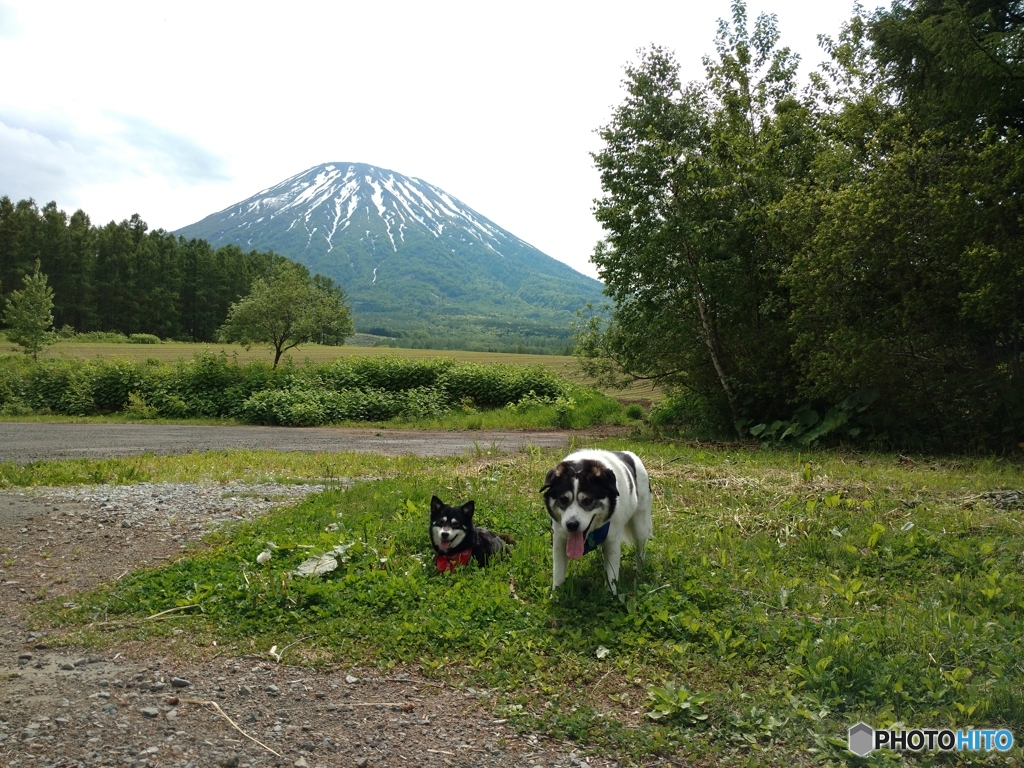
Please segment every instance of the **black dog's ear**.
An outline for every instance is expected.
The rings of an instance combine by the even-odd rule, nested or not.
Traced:
[[[431,498],[431,514],[436,514],[445,504],[435,495]]]
[[[475,510],[475,502],[472,500],[468,500],[462,507],[463,512],[466,516],[468,521],[471,521]]]

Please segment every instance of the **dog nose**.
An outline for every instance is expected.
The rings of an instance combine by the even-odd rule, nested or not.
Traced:
[[[571,532],[575,532],[579,529],[580,525],[579,521],[575,519],[566,522],[566,529]]]
[[[447,531],[441,533],[441,539],[444,540],[448,540],[450,536],[449,532],[445,532]]]

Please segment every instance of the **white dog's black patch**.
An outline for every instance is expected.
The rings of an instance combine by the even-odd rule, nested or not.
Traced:
[[[607,579],[612,592],[616,593],[623,542],[635,542],[640,558],[652,533],[650,484],[645,467],[635,454],[623,451],[583,450],[571,454],[548,472],[541,490],[552,525],[553,569],[553,587],[557,588],[564,582],[567,560],[578,558],[598,547],[602,548]]]

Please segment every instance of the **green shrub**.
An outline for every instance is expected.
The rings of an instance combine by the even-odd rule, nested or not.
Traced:
[[[156,335],[144,333],[133,333],[128,336],[128,340],[130,343],[141,344],[157,344],[161,343],[160,338]]]
[[[72,337],[67,339],[69,341],[91,343],[128,343],[129,339],[125,334],[115,331],[108,332],[100,331],[91,331],[76,334]]]
[[[136,392],[130,392],[128,402],[125,412],[136,418],[147,419],[153,419],[159,417],[159,411],[157,408],[147,404],[144,398]]]
[[[440,377],[439,383],[446,391],[452,402],[464,402],[467,398],[478,407],[495,408],[518,402],[531,394],[536,397],[554,399],[567,394],[567,383],[550,370],[539,366],[495,365],[470,364],[455,364]]]
[[[22,355],[5,355],[0,358],[0,407],[6,407],[8,403],[16,402],[25,407],[30,407],[27,403],[26,377],[33,366],[32,361]]]
[[[416,359],[387,356],[350,357],[347,361],[353,374],[361,380],[363,386],[393,392],[404,391],[418,388],[435,386],[442,375],[454,365],[452,360],[443,358],[433,359]]]
[[[671,394],[653,405],[648,416],[649,423],[656,428],[669,431],[685,429],[694,429],[703,434],[722,436],[734,434],[734,428],[726,421],[722,421],[722,411],[711,404],[702,396],[694,392],[680,391]]]
[[[0,408],[77,416],[125,411],[146,418],[234,418],[255,424],[308,425],[355,421],[438,418],[456,409],[470,414],[477,409],[495,409],[511,404],[518,410],[548,408],[547,422],[567,427],[589,426],[595,415],[622,411],[617,403],[570,384],[545,368],[509,365],[456,364],[450,359],[352,358],[325,365],[300,367],[285,365],[275,369],[263,360],[242,365],[222,354],[204,353],[169,367],[157,361],[100,360],[90,361],[46,360],[35,363],[8,356],[0,364]]]
[[[442,393],[424,387],[400,392],[389,392],[379,389],[353,389],[338,391],[319,389],[268,390],[255,393],[246,399],[241,406],[239,416],[242,420],[255,424],[293,426],[317,426],[347,421],[386,421],[397,418],[415,419],[437,417],[449,409]]]
[[[96,410],[102,413],[114,413],[122,410],[127,406],[130,392],[148,390],[148,381],[152,374],[152,369],[142,363],[120,360],[101,360],[93,363],[83,369],[83,375],[89,378],[90,395]]]
[[[241,381],[241,368],[235,363],[229,363],[226,354],[215,355],[209,352],[196,355],[191,361],[180,362],[176,365],[168,385],[169,392],[180,398],[186,405],[189,416],[218,418],[230,415],[237,402],[233,396],[237,396],[236,389]]]
[[[97,409],[92,394],[92,384],[89,367],[64,361],[36,365],[29,371],[25,383],[25,401],[35,412],[79,416],[91,414]]]
[[[645,412],[643,406],[637,403],[633,403],[626,407],[625,414],[628,418],[636,420],[643,419],[645,415]]]

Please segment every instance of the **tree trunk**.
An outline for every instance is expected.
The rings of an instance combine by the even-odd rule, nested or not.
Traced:
[[[734,426],[738,436],[743,438],[744,432],[735,395],[728,381],[721,359],[716,336],[711,325],[701,293],[701,283],[698,276],[696,265],[687,243],[684,240],[683,247],[687,262],[691,271],[692,293],[696,303],[701,324],[702,333],[713,364],[724,392],[726,396]]]

